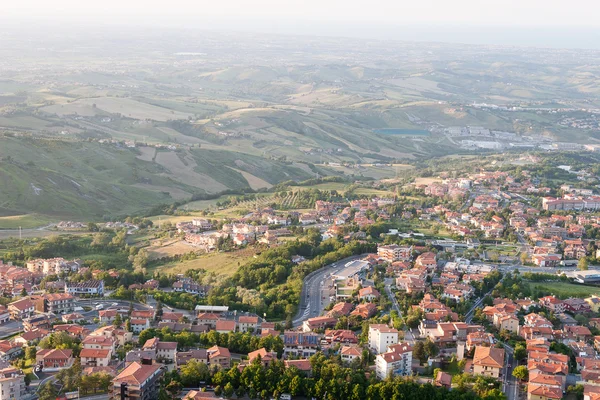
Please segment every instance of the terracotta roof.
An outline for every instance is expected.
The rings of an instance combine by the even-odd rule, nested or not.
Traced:
[[[528,386],[528,395],[533,395],[548,399],[562,399],[563,395],[562,391],[560,387],[549,387],[541,385],[529,383]]]
[[[218,320],[216,323],[216,330],[219,331],[235,331],[236,326],[236,322],[232,320]]]
[[[40,357],[44,359],[48,358],[49,359],[68,359],[72,357],[72,350],[70,349],[42,349],[37,352],[36,357]]]
[[[286,360],[284,361],[284,365],[289,368],[290,367],[295,367],[299,369],[301,371],[311,371],[312,367],[311,368],[310,360],[306,359],[302,359],[298,360]]]
[[[150,365],[142,364],[136,361],[135,361],[130,364],[118,375],[114,378],[113,382],[117,383],[126,382],[130,384],[136,385],[140,385],[146,381],[157,371],[161,368],[162,364],[152,364]]]
[[[81,350],[80,355],[81,358],[108,358],[110,354],[110,350],[100,349],[89,349],[85,348]]]
[[[504,364],[504,351],[505,350],[491,347],[487,347],[477,346],[475,352],[473,363],[474,365],[487,366],[497,368],[502,368]]]
[[[348,346],[346,345],[341,348],[341,355],[355,356],[360,357],[362,356],[362,352],[359,347],[353,346]]]

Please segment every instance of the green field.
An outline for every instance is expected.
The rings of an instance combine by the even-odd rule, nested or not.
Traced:
[[[12,230],[20,228],[25,229],[36,228],[46,226],[51,223],[56,222],[58,219],[38,214],[26,214],[24,215],[20,215],[0,217],[0,229],[8,229]]]
[[[536,289],[542,291],[548,291],[561,298],[575,297],[584,298],[594,294],[600,294],[600,287],[558,282],[546,282],[540,283],[534,282],[530,282],[529,285],[531,289]]]
[[[164,273],[173,274],[177,274],[184,273],[189,270],[198,269],[204,269],[208,272],[213,272],[219,275],[231,276],[236,272],[239,267],[248,261],[253,258],[254,253],[252,249],[245,249],[234,252],[215,252],[200,256],[196,259],[187,261],[176,262],[170,263],[152,268],[152,270],[160,271]]]

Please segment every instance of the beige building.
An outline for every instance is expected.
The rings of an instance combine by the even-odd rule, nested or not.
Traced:
[[[500,331],[504,330],[518,334],[519,328],[519,319],[515,315],[503,313],[494,315],[494,324],[498,329]]]
[[[476,347],[473,363],[473,373],[476,375],[482,375],[499,378],[504,364],[504,349],[500,349],[492,347]]]
[[[24,375],[18,370],[11,367],[0,370],[0,400],[17,400],[24,398],[26,386],[25,387]]]

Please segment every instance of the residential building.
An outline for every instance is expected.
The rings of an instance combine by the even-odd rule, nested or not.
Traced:
[[[383,324],[375,324],[369,326],[368,339],[369,349],[377,354],[383,353],[387,350],[389,346],[398,343],[398,330],[395,329]]]
[[[286,331],[283,338],[284,344],[284,357],[293,356],[303,358],[308,358],[317,353],[321,337],[322,336],[309,332],[300,332]]]
[[[222,347],[216,346],[207,349],[208,358],[209,360],[209,364],[214,365],[218,365],[225,369],[230,368],[231,361],[231,357],[229,349]]]
[[[111,351],[109,350],[93,349],[85,348],[80,351],[80,361],[82,366],[94,366],[92,367],[100,366],[105,367],[109,365],[111,358]]]
[[[340,355],[343,362],[350,363],[357,359],[361,359],[362,357],[362,350],[359,346],[355,345],[344,345],[340,350]]]
[[[36,358],[36,365],[40,365],[45,369],[58,369],[67,368],[72,365],[74,360],[72,352],[73,353],[71,349],[42,349],[37,351]]]
[[[501,374],[501,371],[504,365],[504,349],[500,349],[493,347],[476,347],[473,362],[473,373],[476,375],[481,375],[490,376],[495,378],[499,378]]]
[[[113,379],[112,385],[109,389],[109,396],[111,400],[123,400],[127,399],[142,400],[152,400],[157,399],[160,387],[160,379],[164,372],[161,364],[148,364],[135,361],[132,362]]]
[[[377,355],[375,362],[376,375],[380,379],[384,379],[390,376],[406,376],[412,374],[412,347],[407,343],[397,343],[389,346],[386,352]]]
[[[24,374],[18,369],[11,367],[0,369],[0,400],[18,400],[26,398],[26,388]]]
[[[26,318],[30,317],[34,314],[35,310],[35,304],[28,298],[25,298],[18,300],[8,304],[8,310],[12,320],[22,320]]]
[[[100,280],[88,280],[90,281],[78,282],[65,282],[65,292],[74,295],[81,295],[100,296],[104,295],[104,281]]]

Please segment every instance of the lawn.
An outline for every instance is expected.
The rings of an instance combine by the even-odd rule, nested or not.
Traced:
[[[530,282],[529,285],[531,290],[536,289],[540,291],[547,291],[561,298],[575,297],[584,298],[594,294],[600,294],[600,287],[560,282]]]
[[[169,263],[161,266],[155,267],[154,270],[164,272],[162,273],[177,274],[184,273],[189,270],[198,269],[204,269],[209,272],[214,272],[220,275],[232,276],[237,271],[239,267],[254,257],[254,249],[244,249],[233,252],[216,252],[203,255],[193,260]]]
[[[0,217],[0,229],[17,229],[20,227],[23,229],[27,229],[40,227],[45,226],[53,222],[57,222],[58,219],[38,214],[24,214],[22,215],[6,216]]]

